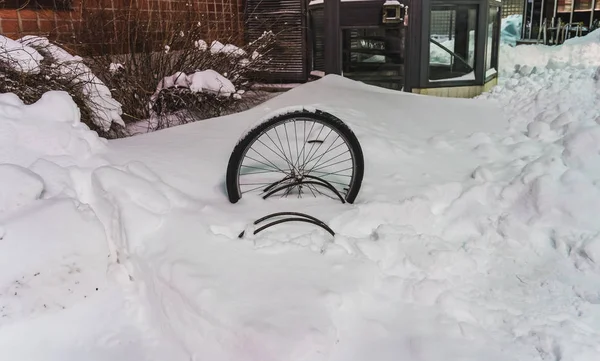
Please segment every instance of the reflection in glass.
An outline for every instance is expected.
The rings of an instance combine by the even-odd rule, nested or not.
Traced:
[[[574,9],[575,11],[580,10],[584,11],[587,10],[591,10],[592,6],[592,0],[577,0],[576,2],[575,0],[575,5]]]
[[[404,36],[400,33],[405,30],[399,28],[360,28],[344,29],[342,33],[343,57],[342,65],[344,76],[354,80],[361,81],[368,84],[381,86],[393,89],[401,89],[403,85],[403,64]]]
[[[456,6],[448,5],[437,6],[433,5],[431,13],[429,51],[429,81],[456,80],[474,80],[475,48],[475,32],[477,20],[477,8],[473,6],[460,5]]]

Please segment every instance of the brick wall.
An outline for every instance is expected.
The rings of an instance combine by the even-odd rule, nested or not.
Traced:
[[[168,32],[174,29],[199,24],[202,39],[209,41],[222,39],[239,44],[243,39],[243,0],[74,0],[72,10],[68,11],[0,9],[0,34],[13,38],[31,34],[45,36],[65,44],[75,43],[81,41],[83,32],[88,34],[83,37],[86,44],[98,41],[109,42],[116,46],[132,39],[123,39],[131,28],[131,24],[136,23],[137,29],[144,28],[146,32],[152,32],[151,37],[157,43],[163,42]]]

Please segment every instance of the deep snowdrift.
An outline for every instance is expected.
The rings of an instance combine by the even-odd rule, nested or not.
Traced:
[[[0,252],[3,267],[0,280],[0,352],[11,359],[46,360],[404,360],[562,360],[595,361],[600,357],[600,247],[598,215],[600,200],[597,183],[600,178],[598,85],[595,62],[556,68],[553,54],[570,59],[594,45],[531,49],[547,59],[529,72],[523,67],[499,88],[477,100],[444,99],[396,93],[331,76],[295,89],[247,112],[106,143],[82,127],[65,94],[48,93],[53,104],[25,106],[9,95],[0,95],[0,161],[0,176],[11,191],[0,193]],[[366,171],[362,189],[355,205],[342,205],[327,199],[244,199],[236,205],[227,203],[223,183],[227,159],[239,136],[264,117],[299,106],[319,107],[344,119],[358,135],[365,153]],[[302,224],[282,225],[240,241],[236,235],[256,218],[275,210],[301,210],[325,220],[337,233],[335,239],[320,229]],[[36,112],[36,108],[58,105],[55,112]]]

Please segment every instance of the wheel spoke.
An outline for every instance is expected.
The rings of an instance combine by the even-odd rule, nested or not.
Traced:
[[[291,165],[290,160],[288,160],[283,149],[280,149],[275,142],[270,136],[267,132],[264,133],[275,146],[275,148],[283,154],[283,158],[280,154],[278,154],[290,167],[290,169],[294,169],[293,168]],[[261,143],[265,145],[266,147],[268,146],[261,141]],[[260,138],[256,140],[260,141]]]
[[[247,158],[256,162],[262,164],[266,166],[271,166],[275,169],[276,169],[285,174],[290,174],[278,167],[255,150],[253,151],[256,153],[265,159],[265,160],[271,164],[271,165],[268,164],[255,159],[247,155],[246,156]]]
[[[242,153],[237,172],[237,185],[239,194],[255,192],[268,196],[301,198],[322,196],[343,201],[348,197],[353,200],[352,189],[355,178],[356,148],[352,148],[351,144],[356,144],[356,140],[351,140],[354,136],[337,123],[329,123],[326,119],[306,113],[296,118],[285,118],[262,129],[254,135],[252,140],[247,141],[248,146]],[[276,189],[264,190],[270,185],[276,185]],[[311,178],[321,181],[318,185]],[[358,164],[362,165],[362,157]]]
[[[303,155],[303,165],[306,164],[306,154],[305,150],[306,146],[308,140],[306,130],[306,122],[305,120],[303,121],[304,125],[304,133],[302,150],[300,151]],[[296,165],[299,169],[300,166],[299,163],[300,159],[300,155],[298,155],[298,157],[296,161]],[[314,121],[313,124],[310,129],[308,134],[310,134],[312,131],[316,123]]]
[[[316,154],[320,148],[321,148],[325,141],[333,131],[333,129],[330,129],[329,133],[327,135],[323,140],[323,141],[319,143],[319,145],[313,154]],[[309,157],[309,161],[304,163],[304,167],[305,166],[312,161],[312,157],[313,156]]]
[[[286,159],[287,159],[287,155],[285,154],[285,150],[283,144],[279,135],[277,131],[277,127],[273,128],[276,134],[281,146],[281,148],[283,152]],[[292,171],[295,168],[291,168]],[[289,162],[290,164],[292,163],[290,162]]]
[[[324,144],[327,137],[319,144],[319,146],[317,149],[305,164],[306,165],[307,165],[311,162],[318,157],[317,154],[321,146]],[[329,149],[334,145],[338,138],[339,139],[340,138],[339,135],[333,141],[331,145],[320,155],[321,157],[327,153]],[[329,136],[330,132],[328,135]]]
[[[330,166],[336,165],[347,161],[351,161],[352,159],[353,158],[349,158],[342,160],[328,165],[326,166],[322,166],[318,168],[313,169],[313,170],[320,169]]]
[[[287,122],[285,122],[284,125],[285,132],[288,145],[288,149],[290,153],[290,160],[293,160],[293,157],[290,143],[287,128]],[[292,162],[289,163],[293,166],[292,167],[291,169],[295,169]]]
[[[287,163],[291,170],[292,168],[293,170],[292,166],[287,159],[287,158],[282,157],[281,155],[273,150],[267,145],[263,143],[259,138],[257,141],[264,145],[264,146],[276,155]],[[255,152],[257,151],[253,149]]]
[[[350,152],[349,150],[339,154],[334,157],[328,159],[324,162],[320,163],[316,163],[311,170],[320,169],[329,165],[330,165],[329,161],[330,162]]]
[[[330,153],[334,151],[340,147],[346,145],[344,142],[342,142],[328,151]],[[316,167],[319,163],[318,161],[312,166]],[[346,147],[346,152],[350,152],[347,146]],[[326,162],[332,158],[328,158],[324,161]],[[312,160],[304,164],[308,165],[311,161],[312,163]],[[327,153],[328,152],[324,152],[323,155]],[[341,154],[345,153],[345,152],[341,153]]]

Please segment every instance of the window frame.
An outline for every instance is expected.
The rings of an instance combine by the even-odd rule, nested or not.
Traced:
[[[480,2],[470,1],[454,1],[450,3],[434,0],[429,2],[427,21],[424,21],[422,33],[423,48],[422,59],[421,87],[428,88],[450,87],[480,85],[481,81],[480,71],[482,58],[481,54],[480,43],[486,39],[481,36],[482,17],[481,15],[482,7]],[[473,8],[475,12],[474,65],[473,63],[474,79],[468,79],[458,80],[450,78],[445,80],[430,80],[430,52],[431,44],[429,40],[431,32],[432,11],[454,10],[459,7]]]

